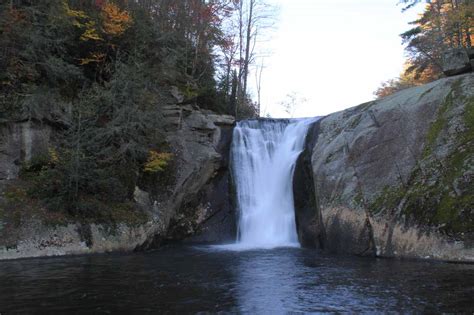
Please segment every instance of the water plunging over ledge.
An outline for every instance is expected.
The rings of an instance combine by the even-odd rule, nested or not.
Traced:
[[[232,172],[236,189],[236,196],[239,215],[237,243],[229,247],[235,249],[270,248],[287,246],[294,247],[299,246],[296,229],[292,182],[296,161],[303,149],[308,128],[315,118],[309,119],[253,120],[242,121],[238,123],[234,130],[231,152],[232,166]]]

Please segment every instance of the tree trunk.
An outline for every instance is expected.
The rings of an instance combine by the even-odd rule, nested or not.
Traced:
[[[256,73],[256,80],[257,98],[257,113],[260,118],[261,100],[261,96],[262,78],[262,74],[264,66],[264,63],[262,58],[262,63],[260,67]]]
[[[233,58],[234,57],[230,56],[227,62],[226,69],[225,81],[224,86],[224,93],[226,100],[227,101],[229,102],[230,101],[229,94],[229,90],[231,82],[231,77],[230,79],[231,74],[231,70],[232,66]]]
[[[241,103],[243,98],[242,97],[242,86],[243,64],[243,49],[244,49],[243,45],[244,45],[243,37],[244,29],[243,31],[244,26],[243,19],[243,0],[239,1],[239,8],[238,6],[239,14],[239,64],[238,77],[237,92],[236,90],[237,96],[237,103]]]
[[[452,0],[451,3],[453,12],[455,17],[456,17],[453,24],[455,35],[456,33],[456,43],[457,47],[463,47],[462,39],[463,37],[461,25],[458,15],[459,7],[458,0]]]
[[[244,65],[243,90],[243,97],[246,97],[247,93],[248,73],[249,66],[250,60],[250,43],[252,38],[253,12],[255,4],[255,0],[250,0],[248,20],[246,34],[246,44]]]
[[[237,92],[238,80],[236,71],[234,69],[233,74],[232,83],[232,87],[231,92],[229,105],[231,114],[233,111],[236,121],[238,117],[238,111]]]

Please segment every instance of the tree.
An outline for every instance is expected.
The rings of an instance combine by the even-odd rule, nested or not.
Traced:
[[[435,75],[425,70],[422,74],[418,76],[413,72],[405,70],[411,67],[410,63],[406,63],[404,69],[399,77],[382,82],[380,86],[373,94],[378,98],[382,98],[390,95],[404,89],[413,87],[428,83],[432,80]]]
[[[471,47],[472,39],[472,30],[474,27],[474,2],[467,0],[431,0],[426,2],[425,9],[419,19],[411,23],[414,27],[401,35],[403,42],[407,44],[406,49],[408,53],[411,66],[406,70],[409,72],[415,72],[415,76],[418,77],[424,74],[431,73],[435,79],[441,76],[442,70],[441,60],[443,51],[450,48],[459,47]],[[419,0],[403,0],[402,2],[406,4],[405,10],[422,1]]]
[[[171,86],[178,87],[185,96],[185,101],[220,112],[235,113],[238,87],[242,85],[238,79],[237,40],[223,25],[234,18],[234,2],[230,0],[120,0],[110,1],[102,0],[86,1],[82,0],[40,1],[15,0],[0,3],[0,120],[34,120],[52,125],[56,129],[52,156],[39,167],[26,170],[28,177],[37,179],[35,195],[51,209],[64,210],[71,214],[84,217],[98,215],[112,202],[122,205],[132,200],[135,187],[144,181],[157,181],[169,171],[174,158],[164,135],[162,104],[169,102]],[[256,117],[255,104],[247,96],[239,113],[242,117]],[[216,72],[225,73],[224,82],[216,82]],[[221,86],[224,90],[225,100],[221,102]],[[220,59],[222,51],[226,52],[224,62]]]
[[[410,23],[413,27],[401,35],[408,56],[405,69],[399,78],[392,79],[382,83],[380,87],[373,93],[378,97],[384,97],[402,89],[430,82],[443,76],[442,67],[442,56],[444,51],[453,48],[467,48],[472,47],[474,26],[474,2],[470,0],[402,0],[399,2],[405,5],[402,11],[405,11],[424,1],[425,5],[424,11],[418,19]]]
[[[221,76],[223,82],[222,87],[222,92],[229,105],[232,104],[233,111],[237,118],[245,118],[241,113],[259,112],[258,108],[251,110],[247,108],[255,105],[253,101],[247,102],[251,99],[249,96],[249,78],[251,70],[251,66],[254,65],[257,58],[257,45],[264,37],[264,30],[268,29],[273,25],[275,9],[263,0],[236,0],[232,2],[232,8],[230,17],[224,24],[224,28],[226,41],[220,53],[223,57],[225,70]],[[237,74],[237,82],[235,95],[232,94],[230,82],[231,83],[233,79],[233,69]],[[231,99],[234,96],[236,100]]]
[[[293,118],[296,110],[303,104],[307,102],[307,99],[301,96],[297,93],[295,92],[291,92],[285,96],[285,98],[280,104],[283,108],[283,110],[287,113],[290,118]]]
[[[241,90],[239,95],[241,104],[248,92],[248,82],[250,65],[255,61],[255,51],[256,45],[262,35],[263,30],[269,28],[273,25],[274,13],[274,8],[264,1],[262,0],[247,0],[244,6],[244,1],[240,1],[239,11],[239,15],[241,22],[239,25],[239,30],[241,39],[240,62],[239,68],[241,71],[239,77],[241,81]],[[244,34],[244,39],[242,38],[242,34]]]
[[[264,60],[262,57],[261,63],[260,65],[256,67],[255,76],[256,82],[257,102],[257,111],[260,115],[261,113],[261,99],[262,79],[262,75],[264,67]]]

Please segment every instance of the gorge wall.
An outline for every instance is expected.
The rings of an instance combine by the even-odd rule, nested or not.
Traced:
[[[55,127],[47,123],[36,121],[7,122],[0,124],[0,259],[7,259],[42,256],[95,253],[114,251],[129,251],[153,248],[167,242],[193,238],[197,241],[225,241],[233,238],[235,234],[235,222],[229,196],[229,186],[228,157],[234,120],[232,116],[218,115],[210,111],[202,110],[194,105],[178,104],[178,100],[163,106],[165,135],[173,154],[173,174],[166,184],[155,186],[144,183],[135,187],[134,200],[143,213],[144,220],[116,222],[109,224],[101,222],[75,222],[71,220],[57,222],[54,213],[42,208],[41,204],[30,201],[22,187],[21,168],[37,156],[46,153],[54,145]]]
[[[405,90],[385,98],[329,115],[314,124],[308,135],[306,150],[300,158],[295,174],[294,187],[299,237],[303,245],[320,247],[331,252],[388,257],[426,258],[459,261],[474,261],[473,236],[474,224],[474,74],[469,74],[444,79],[422,86]]]
[[[312,125],[306,138],[305,149],[298,159],[293,182],[298,237],[302,246],[321,248],[330,252],[367,256],[423,258],[457,261],[474,261],[473,239],[474,173],[474,74],[467,74],[439,80],[423,86],[402,91],[388,97],[323,117]],[[47,151],[54,142],[56,126],[40,121],[4,122],[0,127],[0,259],[55,255],[94,253],[121,250],[127,251],[151,249],[170,242],[228,242],[235,239],[236,226],[229,166],[229,154],[234,122],[233,117],[213,113],[178,101],[163,106],[165,135],[173,154],[173,176],[166,184],[155,186],[143,182],[135,187],[134,201],[146,215],[146,221],[108,224],[89,222],[56,222],[54,215],[42,209],[32,209],[38,205],[24,202],[19,175],[22,165]],[[18,208],[7,206],[13,199]]]

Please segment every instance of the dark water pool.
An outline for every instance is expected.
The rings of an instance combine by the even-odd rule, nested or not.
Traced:
[[[124,255],[105,255],[8,261],[0,261],[0,314],[16,313],[120,313],[124,312],[177,313],[218,312],[247,313],[332,312],[344,311],[361,312],[461,312],[472,313],[474,309],[474,266],[449,264],[330,256],[319,254],[314,251],[295,248],[238,252],[213,250],[202,247],[173,247],[154,252]]]

